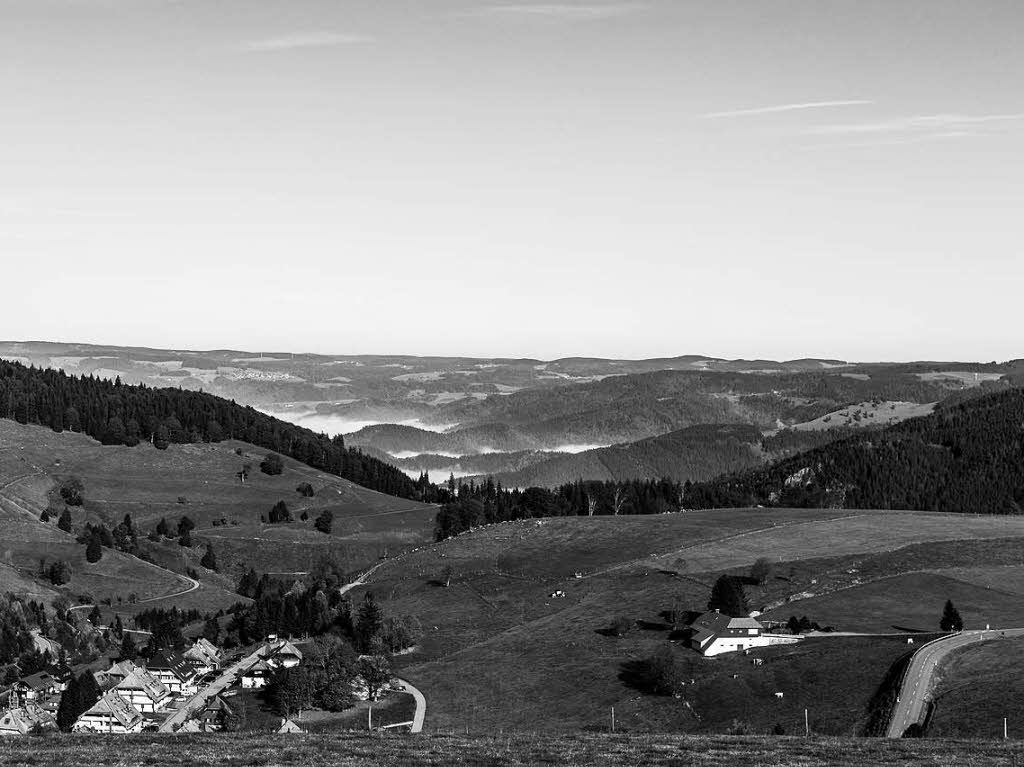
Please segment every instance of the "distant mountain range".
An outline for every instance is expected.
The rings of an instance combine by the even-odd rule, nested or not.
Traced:
[[[707,479],[720,471],[734,471],[785,454],[762,446],[778,430],[832,431],[837,427],[879,426],[926,412],[949,397],[1000,389],[1024,383],[1024,362],[992,363],[951,362],[851,363],[830,359],[772,360],[729,360],[699,355],[647,360],[568,358],[554,361],[439,357],[317,355],[229,350],[193,351],[71,344],[0,342],[0,357],[77,374],[216,394],[317,432],[346,435],[346,442],[413,475],[429,470],[432,479],[493,474],[507,485],[554,485],[574,479],[627,479],[665,474],[679,480]],[[794,449],[834,439],[835,434],[815,437],[786,437]]]

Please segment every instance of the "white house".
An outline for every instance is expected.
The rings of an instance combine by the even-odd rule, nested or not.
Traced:
[[[140,712],[154,712],[162,708],[168,701],[169,689],[144,669],[138,669],[114,686],[112,692],[124,699]]]
[[[705,656],[711,656],[765,646],[794,643],[800,641],[800,636],[768,634],[761,623],[752,618],[746,617],[733,618],[716,611],[711,611],[700,616],[691,625],[689,646]]]
[[[0,712],[0,736],[13,735],[28,735],[36,729],[45,729],[56,730],[57,726],[53,716],[31,701],[21,706]]]
[[[144,720],[140,712],[130,703],[116,693],[112,691],[107,693],[92,707],[79,718],[72,728],[72,732],[111,733],[121,734],[141,732],[144,724]]]

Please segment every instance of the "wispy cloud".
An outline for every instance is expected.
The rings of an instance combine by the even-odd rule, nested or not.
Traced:
[[[504,4],[478,7],[460,12],[456,15],[467,17],[498,18],[519,18],[558,21],[595,21],[621,17],[634,14],[648,9],[650,4],[639,2],[615,2],[611,3],[594,3],[580,4],[556,3]]]
[[[986,125],[1024,120],[1024,113],[980,115],[944,114],[911,116],[879,121],[826,125],[808,128],[804,132],[809,135],[869,135],[902,134],[910,136],[923,134],[936,136],[957,137],[971,133],[973,129]]]
[[[799,111],[871,105],[874,101],[859,100],[837,100],[794,103],[707,113],[699,116],[704,119],[715,119],[757,116]]]
[[[313,32],[309,33],[298,33],[244,42],[236,48],[241,51],[251,53],[285,51],[303,48],[317,48],[349,45],[373,42],[374,38],[369,36],[335,32]]]

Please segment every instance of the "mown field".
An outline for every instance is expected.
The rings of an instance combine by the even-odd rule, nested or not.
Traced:
[[[418,615],[426,630],[418,652],[401,659],[402,673],[428,696],[427,729],[590,730],[603,728],[614,705],[621,726],[634,731],[726,732],[738,726],[764,733],[801,727],[803,707],[809,707],[814,730],[840,736],[858,732],[873,696],[890,665],[907,649],[905,630],[935,632],[945,598],[955,601],[969,625],[987,622],[1024,625],[1024,612],[1016,595],[934,570],[978,562],[1020,564],[1024,519],[911,513],[757,509],[674,514],[654,517],[531,520],[481,529],[434,546],[408,552],[374,573],[368,586],[390,612]],[[666,610],[703,611],[714,579],[722,572],[743,574],[759,556],[774,560],[774,574],[764,586],[747,586],[751,607],[783,601],[769,616],[781,620],[800,614],[844,632],[890,636],[833,637],[707,660],[673,641]],[[629,664],[671,646],[688,682],[678,698],[645,695],[629,684]],[[623,638],[610,637],[603,632],[617,615],[634,621],[636,627]],[[451,568],[451,586],[442,585],[445,568]]]
[[[885,766],[918,767],[1016,767],[1024,758],[1024,744],[969,741],[805,738],[646,736],[586,734],[567,736],[493,736],[476,738],[456,735],[410,736],[393,735],[287,736],[220,735],[198,736],[58,736],[46,738],[13,738],[0,741],[0,764],[113,767],[201,766],[236,767],[331,765],[338,767],[534,767],[538,765],[584,766],[707,767],[881,767]]]

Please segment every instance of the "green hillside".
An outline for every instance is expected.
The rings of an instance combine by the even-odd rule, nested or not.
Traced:
[[[766,665],[756,672],[744,656],[705,659],[670,640],[672,633],[666,610],[702,611],[718,574],[745,574],[759,557],[771,558],[775,575],[763,586],[747,586],[751,609],[773,609],[771,617],[784,621],[796,613],[848,633],[899,634],[898,626],[934,632],[944,599],[954,598],[971,627],[987,618],[1009,626],[1024,620],[1017,594],[992,589],[967,572],[961,577],[944,569],[985,561],[1023,567],[1024,517],[830,510],[749,509],[628,517],[578,517],[537,519],[489,526],[400,556],[372,574],[368,585],[389,612],[416,615],[427,630],[418,651],[402,658],[402,673],[430,699],[428,725],[441,728],[544,730],[586,730],[601,727],[613,705],[625,726],[644,731],[727,732],[736,718],[756,732],[800,729],[804,707],[811,707],[817,732],[855,735],[866,720],[869,702],[892,662],[907,649],[904,637],[830,637],[753,651]],[[628,682],[629,665],[668,647],[686,680],[682,699],[642,694]],[[636,625],[622,638],[602,633],[620,615]],[[780,705],[773,694],[781,688],[786,698]]]
[[[72,580],[56,591],[99,599],[135,596],[141,600],[177,594],[191,585],[182,575],[189,567],[200,573],[201,588],[165,603],[184,607],[225,607],[240,599],[232,591],[238,575],[252,566],[263,572],[307,572],[320,556],[335,558],[348,571],[362,570],[384,554],[430,541],[435,510],[431,506],[383,495],[286,458],[281,475],[267,475],[257,468],[268,452],[237,440],[200,444],[173,444],[160,451],[147,444],[134,447],[102,445],[86,436],[0,420],[0,562],[7,565],[8,579],[32,580],[51,594],[54,589],[38,580],[39,560],[65,560],[71,565]],[[142,549],[155,565],[108,548],[98,563],[85,562],[85,547],[74,539],[87,523],[113,528],[130,514]],[[56,488],[72,475],[82,480],[84,504],[71,508],[72,534],[56,528],[57,517],[65,506]],[[147,537],[162,518],[173,528],[186,515],[195,523],[192,547],[184,548],[173,538],[154,542]],[[270,525],[261,521],[279,500],[289,505],[294,522]],[[199,563],[208,543],[214,548],[221,574],[206,571]],[[314,530],[313,521],[327,509],[334,515],[330,535]],[[295,490],[301,483],[309,483],[315,495],[306,498]],[[237,474],[247,465],[251,468],[244,484]],[[39,519],[47,508],[52,516],[46,524]]]

